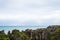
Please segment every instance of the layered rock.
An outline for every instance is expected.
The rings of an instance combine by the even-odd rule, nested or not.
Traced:
[[[59,25],[51,25],[53,26],[49,26],[46,28],[42,28],[34,30],[30,29],[25,30],[24,33],[29,37],[30,37],[31,40],[47,40],[47,35],[49,35],[49,33],[53,32],[59,27],[60,27]]]

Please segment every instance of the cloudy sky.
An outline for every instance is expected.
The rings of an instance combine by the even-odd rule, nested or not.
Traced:
[[[60,0],[0,0],[0,25],[42,25],[40,26],[44,25],[46,26],[49,25],[60,25]]]

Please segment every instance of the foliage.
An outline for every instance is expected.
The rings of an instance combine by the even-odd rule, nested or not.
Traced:
[[[8,33],[10,40],[29,40],[28,36],[26,36],[23,32],[19,32],[21,31],[14,29],[16,30],[12,30],[12,33]]]
[[[9,40],[9,38],[4,32],[4,30],[3,30],[1,31],[0,32],[0,40]]]
[[[60,26],[56,28],[55,31],[48,33],[47,38],[47,40],[60,40]]]
[[[20,31],[15,29],[13,30],[11,31],[13,32],[8,31],[8,34],[5,34],[4,30],[0,31],[0,40],[60,40],[60,26],[56,27],[58,26],[53,27],[55,26],[52,27],[50,25],[49,27],[45,29],[40,29],[34,30],[30,29],[32,30],[28,29],[24,31]]]

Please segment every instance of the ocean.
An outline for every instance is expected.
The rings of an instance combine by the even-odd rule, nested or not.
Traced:
[[[0,31],[3,30],[4,30],[6,34],[8,31],[11,31],[15,29],[22,31],[23,30],[30,29],[34,30],[35,29],[42,28],[46,28],[42,26],[0,26]]]

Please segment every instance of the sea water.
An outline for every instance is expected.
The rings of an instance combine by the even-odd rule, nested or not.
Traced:
[[[3,30],[4,30],[6,34],[8,31],[11,31],[15,29],[20,30],[20,31],[28,29],[32,29],[32,30],[40,28],[45,28],[42,26],[0,26],[0,31]]]

